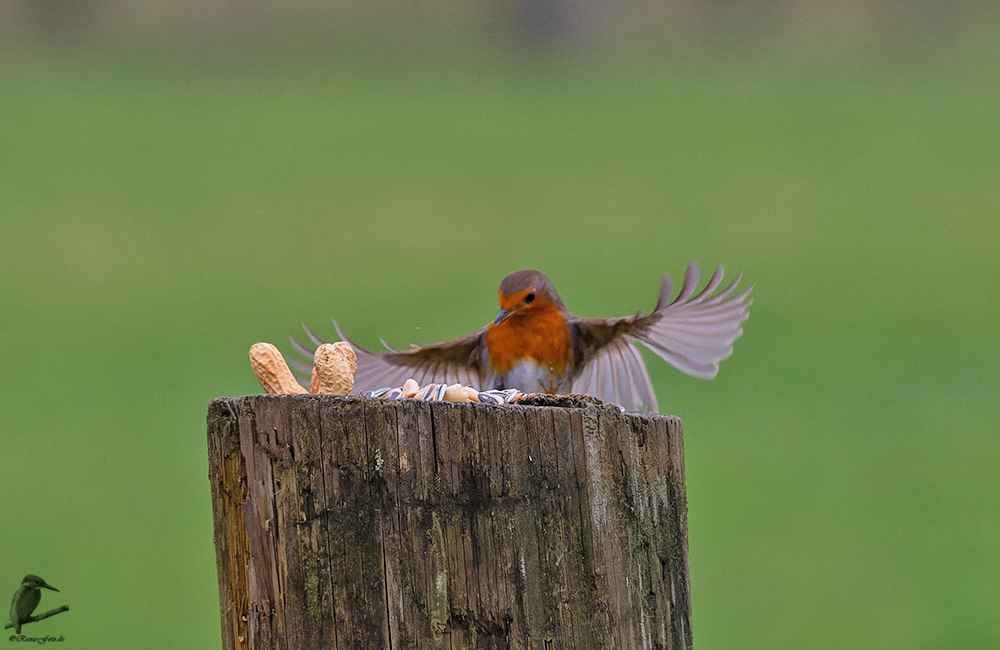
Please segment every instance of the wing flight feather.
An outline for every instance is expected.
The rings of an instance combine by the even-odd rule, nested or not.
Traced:
[[[640,342],[670,364],[691,375],[710,379],[718,373],[718,363],[732,354],[734,341],[740,337],[752,300],[748,297],[753,287],[733,296],[742,275],[716,294],[725,272],[721,266],[712,274],[704,288],[696,293],[700,276],[699,266],[693,262],[688,266],[679,294],[671,301],[672,285],[670,275],[664,275],[656,307],[650,313],[615,319],[578,319],[574,320],[578,357],[585,360],[584,367],[573,383],[573,392],[584,392],[632,410],[655,411],[658,407],[643,359],[633,344]]]
[[[382,340],[387,352],[372,352],[358,345],[344,334],[337,322],[332,321],[339,337],[350,344],[357,354],[358,360],[353,393],[357,394],[377,388],[402,386],[406,379],[414,378],[421,387],[431,383],[462,383],[479,388],[485,380],[485,373],[481,342],[485,328],[451,341],[416,347],[406,351],[394,350]],[[292,337],[291,342],[296,350],[308,359],[309,363],[291,360],[289,364],[304,374],[311,373],[311,361],[316,348],[324,341],[303,324],[307,336],[312,345],[300,343]]]

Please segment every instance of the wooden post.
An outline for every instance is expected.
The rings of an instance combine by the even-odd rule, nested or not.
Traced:
[[[213,399],[208,410],[208,439],[224,649],[344,649],[477,648],[555,650],[612,648],[677,650],[692,647],[681,420],[672,416],[627,415],[608,405],[579,408],[482,405],[310,395],[256,396]]]

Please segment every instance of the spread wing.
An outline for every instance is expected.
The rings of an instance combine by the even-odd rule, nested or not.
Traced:
[[[599,348],[595,348],[591,358],[574,381],[571,391],[594,396],[606,402],[620,405],[629,411],[657,412],[658,405],[644,361],[630,336],[626,332],[631,319],[587,319],[578,322],[577,345],[592,345],[595,339],[607,338]]]
[[[656,411],[658,407],[646,367],[633,342],[641,342],[659,356],[682,371],[703,378],[712,378],[718,373],[718,363],[732,354],[732,344],[741,334],[752,300],[748,297],[752,287],[736,295],[732,295],[742,275],[721,291],[712,295],[721,283],[724,271],[721,266],[715,271],[704,288],[695,295],[700,276],[699,266],[692,262],[687,268],[683,285],[677,297],[671,301],[672,283],[670,275],[664,275],[657,305],[651,313],[616,319],[579,319],[575,320],[577,353],[585,361],[582,371],[573,383],[573,391],[591,394],[605,401],[619,404],[630,410]]]
[[[362,348],[345,336],[337,323],[332,321],[338,336],[353,347],[357,355],[357,368],[353,393],[359,393],[377,388],[401,386],[407,379],[414,378],[421,387],[431,383],[459,383],[479,388],[485,383],[485,373],[481,341],[486,328],[450,341],[417,347],[410,350],[400,351],[391,348],[383,341],[388,352],[373,352]],[[292,344],[309,362],[290,360],[290,365],[306,375],[304,385],[308,387],[312,366],[313,353],[324,341],[303,325],[305,331],[311,343],[303,344],[292,338]]]

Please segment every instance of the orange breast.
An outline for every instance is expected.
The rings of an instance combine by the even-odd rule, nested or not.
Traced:
[[[508,373],[525,358],[531,359],[540,365],[550,367],[557,375],[565,373],[572,359],[572,339],[567,320],[553,303],[519,313],[515,313],[498,325],[489,324],[484,337],[492,370],[501,375]]]

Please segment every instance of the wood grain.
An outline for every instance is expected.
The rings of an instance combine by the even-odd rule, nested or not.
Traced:
[[[260,395],[212,400],[208,414],[208,441],[224,648],[439,649],[679,649],[692,647],[682,433],[680,420],[672,416],[624,414],[614,407],[500,406],[314,395]]]

